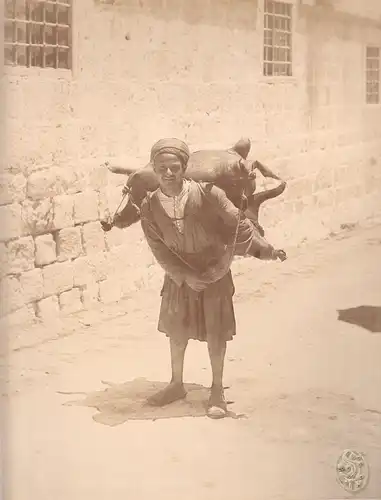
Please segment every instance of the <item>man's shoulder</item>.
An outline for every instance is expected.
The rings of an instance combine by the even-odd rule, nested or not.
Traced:
[[[203,206],[206,199],[209,202],[217,196],[216,189],[218,189],[213,183],[202,181],[196,181],[190,180],[190,187],[189,191],[191,199],[195,202],[197,201],[200,206]]]
[[[224,190],[217,186],[213,183],[209,182],[200,182],[199,184],[202,194],[207,197],[208,200],[218,200],[226,195]]]

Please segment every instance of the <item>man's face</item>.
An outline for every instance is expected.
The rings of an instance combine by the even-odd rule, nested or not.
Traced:
[[[154,170],[157,176],[160,186],[170,191],[174,189],[180,185],[184,177],[185,170],[180,159],[176,155],[165,153],[161,153],[155,157],[154,164]]]

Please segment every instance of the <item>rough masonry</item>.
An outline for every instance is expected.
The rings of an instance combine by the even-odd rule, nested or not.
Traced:
[[[6,69],[7,158],[0,177],[0,208],[1,314],[10,324],[36,318],[46,320],[116,300],[154,282],[160,274],[145,245],[139,226],[104,234],[98,220],[118,206],[123,178],[109,174],[101,164],[111,158],[144,166],[152,143],[162,136],[177,136],[186,140],[192,148],[228,147],[242,136],[249,136],[253,141],[251,157],[267,163],[288,181],[288,189],[280,199],[267,203],[261,222],[269,229],[269,238],[278,244],[323,236],[343,223],[356,222],[375,215],[381,208],[381,106],[365,103],[364,51],[367,44],[381,46],[381,10],[378,0],[364,13],[352,1],[351,10],[345,11],[343,2],[293,1],[293,77],[265,78],[262,69],[263,37],[263,0],[83,0],[74,3],[73,71],[16,67]]]

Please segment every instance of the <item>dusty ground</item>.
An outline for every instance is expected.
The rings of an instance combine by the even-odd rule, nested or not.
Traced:
[[[360,494],[361,498],[381,498],[381,267],[381,226],[350,231],[339,237],[291,251],[289,260],[282,264],[264,264],[247,258],[234,264],[238,336],[229,346],[225,380],[233,418],[213,422],[203,415],[210,375],[205,346],[192,343],[187,356],[186,380],[193,383],[188,400],[159,411],[149,411],[140,403],[145,396],[168,378],[167,340],[155,330],[159,303],[158,290],[140,292],[135,298],[106,309],[72,318],[49,328],[33,327],[12,338],[8,360],[8,393],[4,396],[5,422],[8,426],[6,452],[7,500],[127,500],[195,500],[339,499],[351,497],[336,482],[335,464],[343,449],[353,448],[366,454],[371,474],[367,489]],[[338,320],[338,311],[359,306],[374,306],[370,323],[368,310],[340,313],[348,322]]]

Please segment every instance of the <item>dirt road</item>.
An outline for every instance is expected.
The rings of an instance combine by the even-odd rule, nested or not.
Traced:
[[[155,330],[159,303],[158,290],[143,292],[107,311],[71,319],[58,335],[51,329],[40,335],[37,327],[30,330],[31,345],[14,351],[10,355],[8,394],[5,398],[7,431],[6,456],[7,500],[151,500],[155,499],[178,500],[276,500],[336,499],[352,497],[336,481],[336,461],[344,449],[354,449],[365,453],[371,474],[368,486],[359,496],[363,498],[381,498],[381,226],[349,232],[343,236],[291,251],[289,260],[282,264],[266,264],[243,258],[234,264],[238,337],[229,345],[225,379],[232,418],[214,422],[204,416],[205,387],[210,383],[210,370],[205,346],[192,343],[187,354],[186,380],[198,385],[191,386],[188,400],[162,410],[150,410],[141,405],[143,398],[168,378],[167,340]],[[359,306],[375,306],[371,311],[358,310],[340,313],[352,323],[338,320],[338,311]]]

